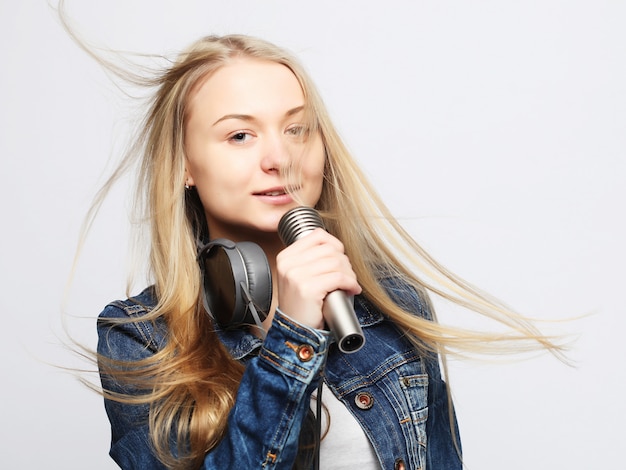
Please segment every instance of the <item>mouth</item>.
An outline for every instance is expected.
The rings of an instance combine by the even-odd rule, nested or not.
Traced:
[[[273,188],[263,191],[255,193],[254,194],[258,196],[263,196],[274,197],[281,196],[292,193],[300,188],[291,188],[293,189],[288,191],[285,187],[281,187],[279,188]]]
[[[286,191],[284,190],[271,190],[273,191],[269,191],[258,193],[257,194],[257,195],[268,196],[278,196],[286,194]]]

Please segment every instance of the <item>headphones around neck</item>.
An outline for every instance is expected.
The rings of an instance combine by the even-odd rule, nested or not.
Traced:
[[[252,242],[235,242],[225,239],[216,239],[199,248],[198,260],[202,274],[203,303],[208,314],[224,329],[232,329],[250,325],[259,325],[267,317],[272,301],[272,278],[267,258],[260,246]]]

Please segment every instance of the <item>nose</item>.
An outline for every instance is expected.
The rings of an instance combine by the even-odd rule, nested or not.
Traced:
[[[261,168],[266,172],[276,172],[280,174],[283,174],[291,159],[287,143],[284,136],[278,133],[266,134],[262,147],[261,162]]]

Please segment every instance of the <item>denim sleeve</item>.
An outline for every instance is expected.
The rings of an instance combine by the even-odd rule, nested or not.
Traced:
[[[262,468],[270,470],[291,469],[296,458],[301,425],[309,407],[310,395],[319,383],[321,370],[324,364],[328,348],[328,333],[304,327],[277,311],[258,357],[253,358],[248,365],[242,380],[235,405],[229,416],[227,434],[217,447],[206,455],[204,469],[245,468]]]
[[[221,442],[206,455],[203,469],[241,468],[291,469],[296,457],[301,426],[308,409],[311,394],[318,384],[328,348],[328,333],[300,325],[277,311],[259,354],[248,361],[239,389],[234,407],[229,414],[227,432]],[[131,405],[105,400],[105,406],[112,428],[111,456],[122,469],[165,469],[151,450],[148,425],[149,405]],[[154,354],[156,346],[139,323],[110,326],[102,318],[119,318],[125,315],[121,308],[110,306],[102,314],[98,326],[99,339],[98,350],[100,354],[116,359],[137,360]],[[120,384],[101,374],[103,387],[110,391],[133,395],[139,393],[131,387]]]
[[[439,365],[434,358],[427,361],[427,368],[429,377],[428,400],[428,418],[426,424],[426,431],[428,436],[427,461],[427,468],[443,468],[451,470],[462,470],[463,466],[461,458],[462,450],[460,434],[454,406],[450,407],[447,387],[441,376]]]
[[[111,445],[109,455],[124,470],[154,469],[158,470],[167,468],[156,457],[151,447],[148,422],[149,408],[148,404],[133,405],[106,399],[104,401],[105,409],[111,425]],[[99,355],[116,360],[135,361],[150,357],[158,349],[150,330],[141,323],[114,324],[107,319],[128,319],[128,315],[119,306],[109,305],[100,315],[98,322],[98,351]],[[137,395],[141,392],[129,384],[122,384],[103,372],[100,364],[100,376],[103,389],[109,392],[126,395]]]

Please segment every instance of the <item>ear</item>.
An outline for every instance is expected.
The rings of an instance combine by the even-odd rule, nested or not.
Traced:
[[[187,168],[185,168],[185,185],[191,187],[191,186],[195,186],[195,182],[193,178]]]

